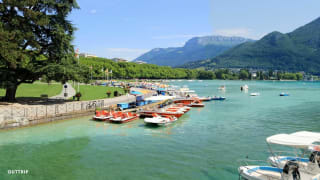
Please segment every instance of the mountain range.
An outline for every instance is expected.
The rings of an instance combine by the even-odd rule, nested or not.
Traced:
[[[208,60],[197,61],[185,64],[180,67],[187,68],[202,68],[206,69],[227,68],[241,68],[264,69],[268,69],[288,71],[303,71],[314,74],[320,74],[320,18],[319,18],[289,33],[284,34],[276,31],[268,34],[258,41],[252,42],[246,42],[236,46],[215,57]]]
[[[240,37],[235,37],[213,36],[207,36],[203,37],[195,37],[186,42],[183,47],[163,48],[156,48],[142,55],[133,61],[142,61],[146,62],[150,64],[154,64],[174,67],[177,66],[182,65],[188,62],[207,59],[215,57],[221,54],[227,50],[235,46],[245,42],[253,42],[253,40]]]

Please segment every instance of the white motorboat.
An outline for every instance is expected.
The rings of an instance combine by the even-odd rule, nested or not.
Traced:
[[[260,96],[260,93],[256,92],[252,93],[250,93],[250,96]]]
[[[240,177],[247,180],[312,180],[313,175],[302,173],[299,170],[299,165],[297,162],[293,161],[288,161],[283,168],[274,167],[270,166],[242,166],[238,169]]]
[[[241,86],[240,89],[242,91],[248,91],[249,88],[248,85],[243,85],[245,86]]]
[[[320,173],[320,146],[316,144],[320,143],[320,133],[304,131],[294,133],[290,134],[278,134],[268,137],[266,140],[270,148],[272,155],[268,160],[272,166],[241,166],[238,170],[241,177],[245,179],[252,180],[270,180],[268,179],[277,180],[312,180],[317,177]],[[293,148],[298,150],[302,150],[302,155],[288,156],[281,156],[277,154],[278,152],[272,150],[270,146],[275,144]],[[308,150],[312,152],[309,158],[305,158],[304,155]]]
[[[226,90],[226,86],[222,85],[224,86],[220,86],[218,89],[218,90],[225,91]]]
[[[272,165],[279,168],[283,168],[288,161],[294,161],[298,163],[300,167],[300,172],[309,174],[314,175],[320,174],[320,146],[315,144],[320,143],[320,133],[317,133],[305,131],[295,132],[297,133],[287,134],[278,134],[267,138],[267,143],[271,145],[271,144],[275,144],[303,150],[303,155],[285,156],[281,155],[277,152],[271,151],[273,155],[267,159],[270,163]],[[307,151],[311,155],[307,158],[303,156]]]
[[[151,118],[145,118],[144,121],[146,124],[158,125],[159,126],[164,126],[170,123],[174,122],[178,120],[177,117],[173,116],[169,116],[163,117],[157,114],[152,114],[153,117]]]

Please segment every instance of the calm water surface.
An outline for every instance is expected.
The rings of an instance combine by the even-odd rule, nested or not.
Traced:
[[[38,126],[0,132],[0,179],[81,179],[85,180],[90,179],[150,180],[165,179],[191,179],[195,180],[204,179],[237,179],[238,159],[244,159],[247,155],[251,159],[266,159],[268,155],[265,138],[276,133],[289,133],[300,130],[320,131],[320,83],[310,82],[281,82],[209,81],[185,81],[172,83],[180,86],[185,85],[194,90],[201,96],[216,95],[227,96],[227,100],[223,102],[207,102],[205,108],[194,108],[181,118],[178,122],[167,127],[157,128],[144,127],[143,119],[121,125],[103,123],[90,121],[90,117],[86,117]],[[29,175],[7,175],[7,169],[29,169]],[[245,84],[249,85],[249,93],[240,92],[240,86]],[[225,92],[219,92],[217,88],[221,85],[226,85],[227,89]],[[249,97],[250,92],[260,92],[261,96],[255,97]],[[279,97],[280,92],[289,92],[291,96],[287,97]]]

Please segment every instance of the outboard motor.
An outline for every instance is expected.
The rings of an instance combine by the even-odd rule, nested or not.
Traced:
[[[298,180],[302,179],[300,177],[299,166],[297,162],[293,161],[288,161],[285,165],[283,169],[283,177],[288,177],[286,178],[282,178],[285,179],[290,179],[290,175],[291,176],[293,180]]]
[[[315,151],[313,152],[312,152],[309,158],[309,161],[313,163],[317,163],[320,169],[320,152],[319,151]]]

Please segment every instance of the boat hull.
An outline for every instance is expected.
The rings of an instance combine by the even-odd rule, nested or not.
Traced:
[[[217,98],[212,98],[212,100],[218,101],[222,101],[226,99],[225,97],[215,97]]]
[[[204,107],[204,104],[191,104],[188,106],[193,107]]]
[[[94,116],[92,119],[92,120],[97,121],[107,121],[111,118],[110,117],[106,117]]]
[[[110,119],[109,121],[113,123],[120,123],[120,124],[129,122],[139,119],[139,116],[133,116],[135,117],[131,117],[125,120],[120,120]]]
[[[161,116],[174,116],[178,118],[179,118],[185,113],[181,113],[167,112],[161,112],[149,111],[151,112],[147,111],[149,112],[140,112],[140,115],[146,117],[152,117],[152,113],[153,114],[155,113],[160,115]]]

